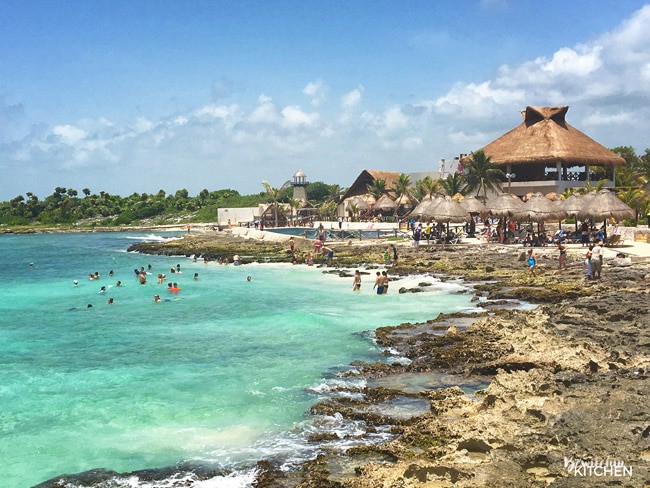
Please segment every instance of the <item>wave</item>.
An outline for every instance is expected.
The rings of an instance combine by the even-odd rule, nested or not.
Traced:
[[[126,239],[137,240],[143,242],[163,242],[182,239],[182,237],[175,236],[171,236],[167,237],[153,234],[149,234],[144,236],[125,236]]]

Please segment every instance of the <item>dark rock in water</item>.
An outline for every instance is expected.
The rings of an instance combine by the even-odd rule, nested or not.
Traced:
[[[401,294],[406,293],[419,293],[425,291],[420,288],[410,288],[402,287],[399,290],[400,295]]]
[[[418,283],[418,287],[427,287],[432,286],[432,284],[428,282],[420,282],[422,283]]]

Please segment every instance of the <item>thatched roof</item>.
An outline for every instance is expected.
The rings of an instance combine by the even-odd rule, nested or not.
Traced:
[[[529,106],[522,112],[525,120],[518,126],[482,148],[486,155],[490,156],[492,162],[498,165],[536,164],[553,165],[559,161],[566,164],[582,166],[584,165],[611,166],[625,165],[625,160],[572,126],[566,123],[565,116],[568,110],[568,106],[551,107],[535,107]]]
[[[391,198],[384,194],[372,207],[373,210],[380,211],[388,211],[395,210],[398,206]]]
[[[356,179],[343,196],[342,200],[358,195],[365,195],[368,191],[368,185],[380,179],[385,181],[387,190],[394,188],[395,184],[399,177],[400,173],[396,172],[381,171],[375,170],[363,170]]]
[[[523,202],[516,196],[509,193],[503,193],[486,202],[486,207],[489,213],[490,214],[495,217],[507,217],[511,216],[523,206]]]
[[[635,214],[634,210],[632,209],[609,190],[604,189],[596,193],[595,196],[588,201],[585,207],[578,213],[578,217],[583,218],[590,217],[596,220],[602,220],[612,218],[619,220],[627,218],[634,218]]]
[[[461,202],[460,202],[463,207],[471,214],[483,214],[486,210],[486,206],[477,198],[473,196],[468,196]]]
[[[514,217],[520,221],[525,221],[544,222],[550,220],[562,220],[567,214],[556,202],[552,201],[542,194],[540,193],[534,193],[520,208],[514,212]]]

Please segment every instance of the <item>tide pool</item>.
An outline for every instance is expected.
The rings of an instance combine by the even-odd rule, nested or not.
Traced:
[[[456,284],[434,283],[434,292],[398,295],[399,282],[392,283],[388,296],[372,294],[373,277],[364,275],[361,293],[351,292],[352,280],[322,273],[322,269],[285,265],[218,266],[183,258],[142,255],[124,252],[141,235],[122,233],[79,234],[0,235],[2,290],[0,297],[0,459],[0,478],[7,487],[28,487],[60,474],[103,468],[120,471],[162,467],[188,461],[219,467],[236,467],[272,455],[291,455],[293,447],[286,435],[309,420],[306,412],[317,399],[311,388],[354,360],[380,360],[380,352],[363,331],[382,326],[429,319],[440,313],[471,309],[470,294],[451,294],[463,287]],[[139,284],[133,268],[152,265],[146,286]],[[175,296],[166,291],[168,281],[177,282],[182,291]],[[168,275],[164,285],[155,284],[158,272]],[[88,281],[88,274],[98,271],[102,278]],[[183,274],[169,273],[179,263]],[[158,293],[164,301],[154,304],[153,295]]]

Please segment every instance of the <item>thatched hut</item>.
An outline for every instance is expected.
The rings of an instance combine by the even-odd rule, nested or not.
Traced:
[[[585,186],[585,181],[592,179],[590,167],[599,166],[613,169],[618,166],[625,165],[625,160],[566,122],[565,117],[569,106],[549,107],[536,107],[528,106],[522,113],[524,120],[521,124],[482,148],[486,155],[507,174],[515,174],[509,186],[518,195],[539,191],[543,193],[554,192],[561,193],[567,188]]]

